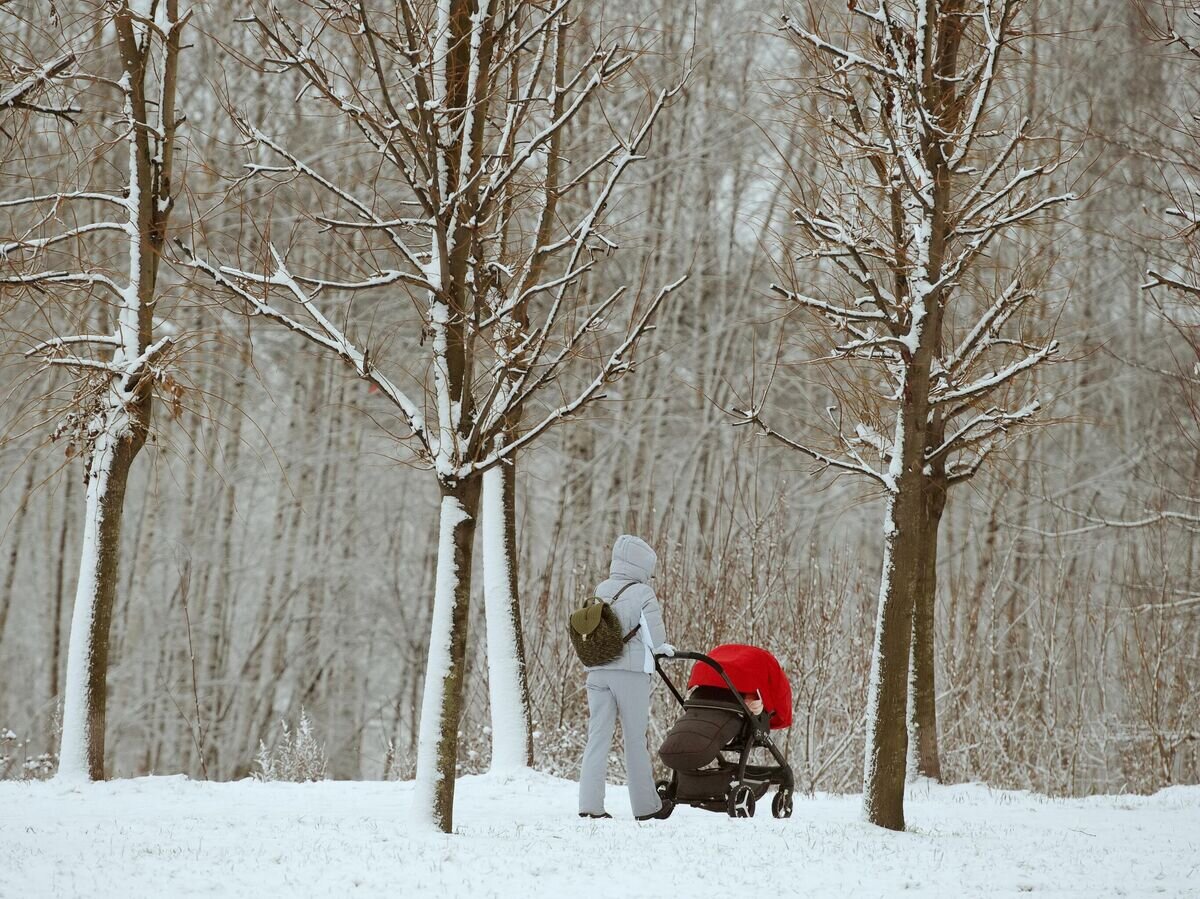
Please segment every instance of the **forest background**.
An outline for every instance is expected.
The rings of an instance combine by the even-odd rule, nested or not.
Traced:
[[[516,486],[518,566],[537,768],[573,777],[582,747],[587,704],[562,622],[606,572],[610,542],[622,531],[644,536],[660,553],[659,591],[672,643],[693,650],[729,641],[765,645],[791,674],[797,711],[786,744],[804,789],[855,791],[861,787],[864,712],[881,561],[881,496],[735,424],[729,408],[767,396],[772,421],[800,440],[828,439],[840,376],[822,363],[806,320],[769,289],[794,277],[798,237],[790,214],[810,165],[800,57],[779,29],[779,4],[758,2],[589,4],[576,25],[591,43],[637,47],[635,87],[605,98],[606,116],[633,120],[657,91],[688,82],[655,124],[650,147],[609,204],[619,249],[587,287],[601,297],[623,284],[664,285],[687,273],[637,348],[638,365],[577,419],[524,452]],[[1200,571],[1195,530],[1200,485],[1198,311],[1183,295],[1145,288],[1148,269],[1186,270],[1191,236],[1166,210],[1189,202],[1194,70],[1179,46],[1153,40],[1136,5],[1105,0],[1040,0],[1026,5],[1030,33],[1002,99],[1062,156],[1051,186],[1081,198],[1044,218],[1015,255],[1045,274],[1038,315],[1062,347],[1033,383],[1045,416],[949,503],[939,539],[936,678],[942,777],[1069,795],[1141,791],[1199,779]],[[337,779],[412,777],[436,575],[438,489],[389,436],[376,389],[280,328],[261,327],[176,259],[163,265],[160,312],[178,336],[171,395],[131,476],[110,655],[106,766],[111,776],[175,772],[220,779],[241,777],[305,715]],[[37,297],[6,290],[0,339],[0,723],[7,776],[52,773],[58,738],[68,635],[81,544],[82,469],[52,437],[56,402],[26,357]],[[248,153],[228,107],[289,137],[289,149],[313,164],[355,173],[338,123],[315,114],[283,83],[246,65],[254,39],[216,4],[196,4],[180,72],[182,192],[172,216],[178,234],[255,235],[257,210],[227,200]],[[51,119],[20,131],[21,154],[5,153],[0,202],[87,160],[56,140],[64,123]],[[483,626],[469,633],[459,771],[485,770],[491,745]],[[9,51],[36,45],[45,24],[20,3],[0,7]],[[354,308],[355,326],[390,343],[401,324],[367,301]],[[292,191],[271,211],[280,229],[305,198]],[[650,742],[669,726],[670,712],[660,692]]]

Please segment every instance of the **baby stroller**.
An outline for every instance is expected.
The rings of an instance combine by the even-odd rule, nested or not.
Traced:
[[[773,654],[757,647],[731,644],[715,647],[710,655],[677,651],[673,656],[655,655],[656,670],[685,711],[668,733],[658,753],[672,776],[656,784],[667,817],[677,804],[685,804],[738,818],[753,817],[756,804],[774,784],[777,788],[772,801],[772,814],[777,818],[791,817],[794,779],[789,763],[770,738],[770,730],[790,726],[792,715],[790,685]],[[664,660],[694,660],[686,696],[680,692],[661,666]],[[748,762],[753,749],[765,748],[776,764],[755,765]],[[763,699],[763,713],[755,716],[748,707],[742,693],[757,694]]]

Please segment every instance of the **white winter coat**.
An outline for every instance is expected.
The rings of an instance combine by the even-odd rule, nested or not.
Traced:
[[[667,642],[660,606],[650,582],[657,562],[656,555],[649,545],[639,538],[631,535],[620,535],[614,544],[609,578],[600,583],[595,590],[595,596],[610,603],[622,626],[623,634],[627,634],[636,626],[641,625],[636,635],[626,643],[622,655],[605,665],[592,667],[586,670],[615,669],[650,673],[654,671],[653,650]],[[614,602],[613,599],[624,587],[628,587]]]

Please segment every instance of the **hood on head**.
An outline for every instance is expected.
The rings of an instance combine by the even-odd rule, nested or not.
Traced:
[[[651,547],[644,541],[633,535],[623,534],[614,542],[610,575],[615,578],[622,578],[648,584],[654,572],[657,556]]]

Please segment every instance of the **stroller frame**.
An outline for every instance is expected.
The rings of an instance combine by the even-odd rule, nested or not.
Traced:
[[[672,768],[670,779],[658,781],[656,785],[667,817],[678,803],[713,811],[724,811],[731,817],[753,817],[757,799],[772,785],[777,787],[772,803],[772,814],[778,818],[791,817],[794,788],[794,776],[788,761],[770,738],[768,718],[752,714],[742,696],[720,663],[703,653],[676,651],[673,655],[655,654],[655,669],[682,708],[703,707],[726,709],[731,705],[740,706],[745,718],[741,733],[729,745],[729,751],[739,752],[736,774],[722,799],[691,800],[678,798],[679,772]],[[723,705],[705,705],[704,700],[688,700],[666,673],[661,664],[663,660],[690,660],[702,663],[714,670],[725,683],[736,701]],[[748,758],[755,747],[765,748],[772,756],[778,765],[751,765]],[[766,786],[756,795],[752,783]]]

